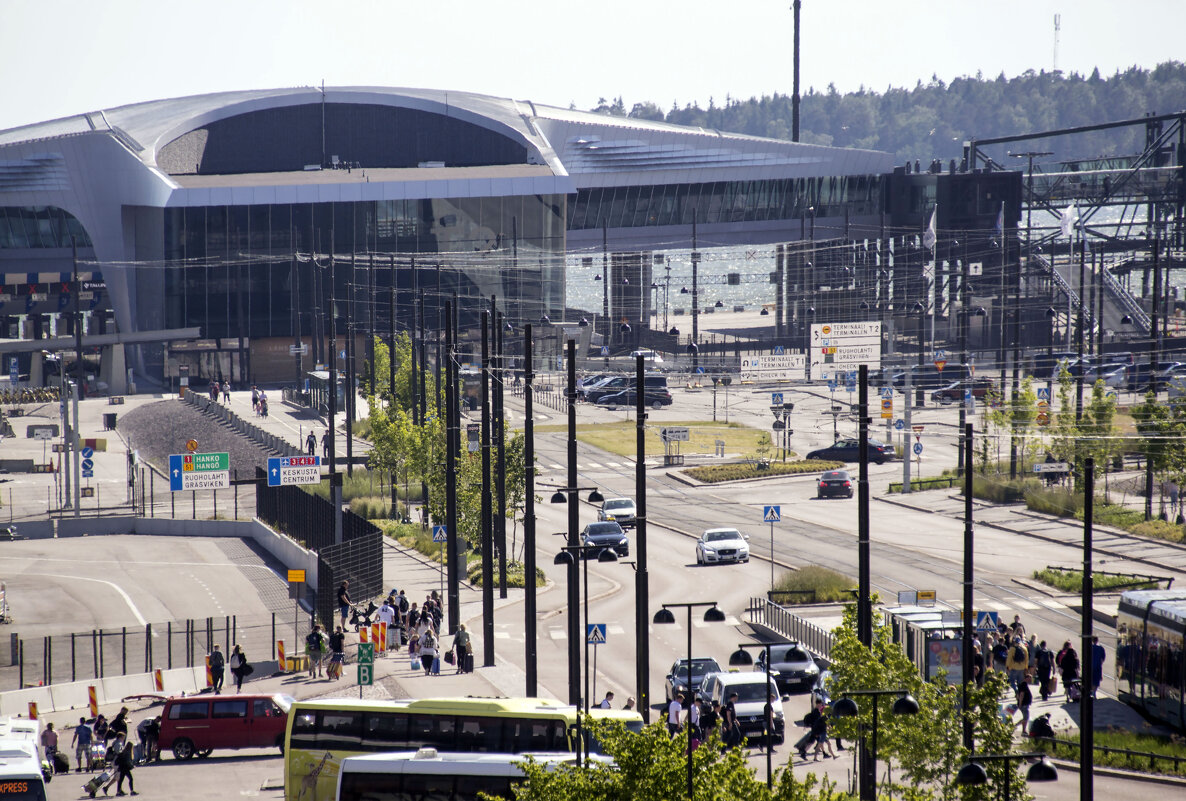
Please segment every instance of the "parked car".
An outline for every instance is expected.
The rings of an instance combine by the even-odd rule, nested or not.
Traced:
[[[618,375],[607,379],[593,387],[585,387],[581,396],[589,403],[602,403],[604,398],[634,388],[635,382],[635,375]],[[659,373],[646,373],[644,377],[644,382],[648,395],[655,390],[661,390],[669,399],[665,402],[670,403],[670,394],[668,388],[666,375]],[[625,401],[618,400],[615,405],[621,405]],[[629,399],[633,400],[632,393]]]
[[[604,548],[613,548],[619,556],[627,556],[629,552],[629,542],[622,528],[616,521],[602,521],[588,524],[581,533],[581,544],[589,546],[600,546]],[[586,558],[595,557],[598,550],[592,548],[584,552]]]
[[[736,528],[716,528],[704,531],[697,543],[696,550],[697,564],[715,564],[727,562],[749,562],[748,536],[740,533]]]
[[[630,360],[635,360],[638,356],[642,356],[646,365],[662,365],[664,360],[660,354],[652,350],[636,350],[630,353]]]
[[[688,684],[688,676],[689,660],[681,658],[675,661],[665,679],[665,702],[669,703],[675,694],[685,692],[689,687],[698,688],[706,674],[723,671],[718,662],[712,658],[693,658],[690,663],[691,673],[691,685]]]
[[[789,642],[770,646],[770,656],[773,679],[781,691],[786,692],[793,690],[804,691],[812,689],[816,684],[821,671],[811,655],[799,642]],[[766,669],[766,654],[764,650],[759,653],[754,669],[763,673]]]
[[[849,472],[842,470],[835,470],[822,473],[817,486],[817,498],[822,498],[838,496],[849,498],[853,497],[852,481]]]
[[[215,749],[270,748],[283,748],[288,712],[294,702],[291,696],[280,694],[253,695],[242,694],[233,696],[175,697],[167,700],[161,713],[160,750],[171,750],[178,760],[187,760],[195,755],[206,756]]]
[[[931,400],[943,404],[958,403],[963,401],[965,389],[971,389],[973,397],[978,400],[982,400],[994,387],[993,380],[986,378],[973,378],[969,386],[965,386],[964,382],[956,381],[931,393]]]
[[[830,446],[809,452],[806,458],[810,460],[826,460],[854,462],[859,460],[859,443],[857,439],[840,439]],[[894,448],[871,438],[868,442],[868,459],[878,465],[894,458]]]
[[[623,375],[614,375],[603,377],[591,383],[585,383],[578,391],[578,397],[588,402],[596,402],[604,394],[610,394],[623,390],[627,385],[627,377]]]
[[[635,406],[637,402],[636,390],[632,387],[615,393],[601,396],[596,402],[600,405],[609,406]],[[644,391],[644,405],[657,410],[666,405],[671,405],[673,401],[670,391],[665,388],[647,386]]]
[[[775,744],[783,743],[785,723],[782,702],[790,697],[781,696],[774,680],[763,672],[728,673],[717,672],[707,674],[701,683],[698,693],[700,697],[719,702],[723,706],[728,702],[730,695],[737,692],[738,698],[734,705],[743,736],[753,741],[764,733],[764,715],[768,696],[774,696],[774,732],[772,738]]]
[[[618,523],[623,529],[634,526],[636,515],[636,506],[634,500],[627,498],[609,498],[604,501],[598,512],[598,521],[613,521]]]

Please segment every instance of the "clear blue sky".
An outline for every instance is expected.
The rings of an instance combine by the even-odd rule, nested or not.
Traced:
[[[792,91],[792,0],[601,0],[595,3],[534,0],[453,0],[447,4],[401,0],[202,0],[0,0],[0,129],[127,103],[223,90],[310,85],[384,85],[471,91],[562,106],[592,107],[600,97],[623,96],[627,106],[650,99],[666,110],[673,105]],[[1088,73],[1097,65],[1105,76],[1120,68],[1185,58],[1186,0],[1004,0],[995,4],[944,0],[802,0],[802,88],[850,90],[863,86],[882,91],[889,85],[909,87],[936,74],[945,81],[963,75],[1016,75],[1028,69],[1050,70],[1054,63],[1054,13],[1062,14],[1058,68]]]

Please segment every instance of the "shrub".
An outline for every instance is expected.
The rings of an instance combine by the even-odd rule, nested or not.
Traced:
[[[365,497],[356,497],[350,500],[348,509],[367,520],[392,518],[390,499],[378,496],[367,496]]]
[[[1035,488],[1025,493],[1025,500],[1028,509],[1041,513],[1049,514],[1061,517],[1080,517],[1084,504],[1083,494],[1075,494],[1059,489],[1045,489]]]
[[[1156,734],[1113,729],[1097,729],[1093,736],[1094,746],[1136,752],[1131,755],[1121,752],[1096,750],[1093,756],[1093,763],[1098,766],[1104,766],[1162,774],[1186,775],[1186,760],[1182,760],[1183,738],[1178,735],[1165,736]],[[1040,750],[1053,753],[1057,757],[1078,763],[1080,756],[1079,735],[1077,731],[1058,734],[1056,743],[1045,740],[1032,740],[1033,744]],[[1156,754],[1166,758],[1154,759],[1147,754]]]
[[[1154,519],[1149,521],[1142,521],[1133,526],[1130,530],[1133,534],[1175,542],[1183,542],[1183,526],[1172,522]]]
[[[806,460],[793,462],[771,462],[762,467],[757,463],[744,462],[728,464],[693,467],[683,471],[686,475],[705,483],[716,483],[750,478],[810,473],[843,468],[844,462],[817,460]]]
[[[525,574],[523,563],[516,561],[507,561],[507,588],[525,588],[524,578]],[[482,564],[480,560],[475,560],[467,566],[467,580],[476,587],[482,587]],[[537,567],[536,587],[545,586],[546,578],[542,570]],[[499,588],[497,563],[494,572],[494,587]]]
[[[973,497],[998,503],[1016,503],[1024,500],[1027,490],[1040,488],[1040,483],[1037,479],[1029,478],[1011,480],[997,476],[988,476],[978,473],[973,476]]]
[[[780,604],[787,605],[843,601],[852,599],[851,590],[855,587],[856,581],[836,571],[817,565],[808,565],[797,570],[784,573],[776,583],[775,591],[793,592],[797,593],[778,600]]]
[[[921,478],[911,478],[911,491],[917,491],[947,488],[962,486],[962,478],[951,475],[946,475],[937,477]],[[890,484],[888,489],[889,493],[902,493],[903,482],[895,482]]]
[[[1082,592],[1083,572],[1076,570],[1066,570],[1055,568],[1047,568],[1034,571],[1033,578],[1065,592]],[[1142,577],[1131,575],[1107,575],[1093,574],[1093,590],[1098,593],[1122,587],[1126,589],[1158,589],[1160,581],[1140,581]]]

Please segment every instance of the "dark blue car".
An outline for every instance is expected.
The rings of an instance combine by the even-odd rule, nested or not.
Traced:
[[[850,462],[855,462],[859,460],[859,443],[857,439],[842,439],[837,441],[831,446],[813,451],[807,454],[807,460],[828,460]],[[868,443],[868,456],[870,461],[879,465],[894,458],[894,450],[892,446],[870,439]]]

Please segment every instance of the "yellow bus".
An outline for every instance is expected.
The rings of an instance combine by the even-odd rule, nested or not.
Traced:
[[[345,757],[378,752],[413,751],[430,747],[442,752],[521,753],[575,751],[576,708],[555,700],[536,698],[483,698],[465,697],[384,701],[348,699],[319,699],[294,702],[290,710],[285,739],[285,801],[332,801],[335,797],[341,762]],[[643,717],[635,710],[592,709],[591,714],[597,718],[619,721],[632,731],[642,731]],[[599,750],[594,742],[590,750]]]

